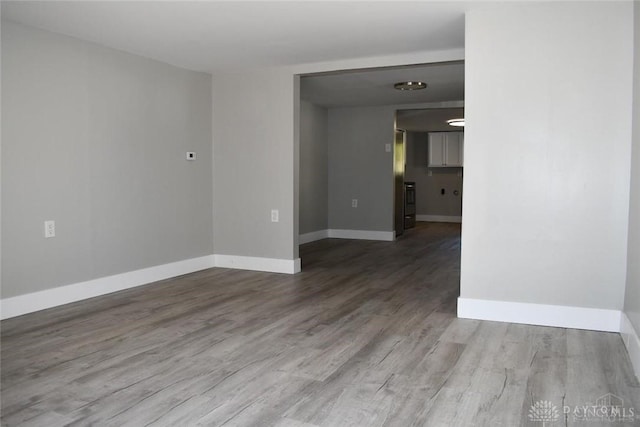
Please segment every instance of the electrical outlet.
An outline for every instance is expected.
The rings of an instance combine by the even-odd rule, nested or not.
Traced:
[[[272,210],[271,211],[271,221],[274,222],[279,222],[279,210],[275,209],[274,209]]]
[[[44,237],[46,238],[50,238],[55,237],[55,221],[51,220],[48,220],[44,222]]]
[[[194,152],[186,152],[186,160],[192,161],[196,159],[196,153]]]
[[[352,199],[351,207],[353,208],[357,208],[358,206],[358,199]]]

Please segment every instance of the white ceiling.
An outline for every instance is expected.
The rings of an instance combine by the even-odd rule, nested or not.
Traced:
[[[250,67],[281,66],[427,51],[464,48],[464,14],[472,2],[414,1],[290,1],[286,2],[260,1],[3,1],[1,18],[90,41],[192,70],[212,72]],[[303,98],[320,105],[331,106],[377,105],[460,100],[464,98],[464,66],[459,63],[453,63],[322,75],[303,78],[301,94]],[[392,88],[393,83],[407,80],[424,80],[430,85],[425,91],[401,92]]]
[[[248,1],[8,1],[2,0],[2,18],[91,41],[107,46],[193,70],[214,72],[222,69],[290,65],[426,51],[464,48],[464,13],[471,2],[445,1],[402,2],[398,1],[373,2],[369,1],[300,1],[294,2]]]
[[[464,64],[460,62],[453,62],[397,68],[391,68],[301,77],[301,98],[310,102],[327,107],[344,106],[363,106],[454,101],[464,101]],[[423,90],[409,91],[402,91],[394,89],[393,84],[402,81],[422,81],[427,83],[427,88]]]
[[[396,124],[397,128],[409,131],[423,132],[446,131],[460,131],[465,129],[448,125],[446,121],[451,119],[464,117],[464,108],[439,108],[437,109],[422,109],[400,110],[396,112]]]

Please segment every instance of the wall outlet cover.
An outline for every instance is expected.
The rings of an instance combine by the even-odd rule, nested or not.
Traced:
[[[44,237],[46,238],[50,238],[55,237],[55,221],[51,220],[48,220],[44,222]]]

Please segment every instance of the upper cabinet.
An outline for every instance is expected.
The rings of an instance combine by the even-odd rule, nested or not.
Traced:
[[[428,135],[428,167],[463,167],[464,132],[430,132]]]

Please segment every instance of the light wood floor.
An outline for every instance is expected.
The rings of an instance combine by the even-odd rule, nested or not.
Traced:
[[[422,223],[395,243],[328,239],[302,246],[303,272],[295,276],[221,269],[213,269],[94,299],[2,321],[2,426],[273,426],[543,426],[542,421],[528,418],[531,405],[546,400],[559,409],[558,420],[545,425],[640,425],[640,420],[625,423],[577,422],[563,414],[563,406],[585,405],[610,392],[624,399],[624,406],[640,413],[640,387],[618,334],[455,319],[456,301],[459,291],[459,225]]]

